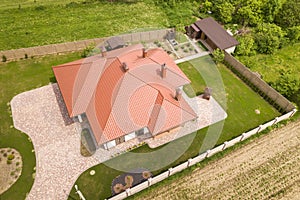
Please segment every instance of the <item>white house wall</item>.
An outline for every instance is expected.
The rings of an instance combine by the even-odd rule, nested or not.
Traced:
[[[226,52],[230,54],[233,53],[234,53],[236,46],[235,46],[225,49]]]

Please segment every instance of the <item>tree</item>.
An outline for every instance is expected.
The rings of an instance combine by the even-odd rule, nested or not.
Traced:
[[[288,0],[283,4],[282,9],[278,13],[275,19],[276,23],[282,27],[286,28],[288,27],[299,26],[300,24],[300,0]]]
[[[295,74],[290,70],[282,70],[281,69],[279,78],[274,82],[271,82],[270,85],[280,93],[285,96],[285,97],[290,98],[295,95],[300,91],[300,81],[299,76],[295,76]]]
[[[262,5],[262,1],[260,0],[241,0],[236,6],[235,21],[239,22],[239,23],[244,26],[251,25],[249,26],[254,26],[262,22],[262,9],[261,11]]]
[[[205,13],[206,13],[212,9],[213,5],[210,1],[206,0],[205,1],[205,2],[201,4],[200,5],[200,12]]]
[[[255,42],[252,36],[253,35],[248,34],[247,35],[241,36],[240,36],[236,39],[238,40],[240,44],[238,45],[236,50],[235,53],[237,55],[248,56],[255,53],[255,48],[254,46]]]
[[[262,12],[264,16],[264,21],[272,23],[274,20],[276,16],[279,12],[280,9],[282,8],[283,2],[282,0],[265,0],[263,3]]]
[[[292,27],[287,30],[287,36],[292,43],[295,43],[300,41],[300,26],[296,26]]]
[[[280,48],[284,39],[284,37],[286,34],[280,27],[274,24],[267,23],[263,23],[256,28],[255,35],[255,42],[257,46],[257,50],[258,52],[268,54],[272,54],[275,50]]]
[[[213,58],[216,63],[222,63],[224,61],[225,55],[223,51],[218,48],[217,49],[213,51],[212,56],[213,54]]]
[[[224,23],[228,23],[232,21],[232,15],[235,9],[235,8],[232,4],[228,2],[224,2],[224,4],[217,5],[216,8],[217,13],[220,20]]]

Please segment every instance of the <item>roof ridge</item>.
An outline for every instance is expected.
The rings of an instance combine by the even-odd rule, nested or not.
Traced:
[[[169,102],[179,108],[180,108],[186,112],[193,116],[195,116],[195,113],[191,113],[191,112],[187,110],[182,107],[180,107],[172,102],[165,98],[163,99]],[[184,101],[185,101],[185,100],[184,99]],[[197,115],[196,114],[196,116],[197,116]]]
[[[94,94],[97,87],[97,85],[102,74],[104,69],[100,67],[99,66],[99,60],[96,64],[96,62],[91,62],[91,64],[86,75],[85,74],[84,80],[81,87],[79,92],[76,98],[76,101],[73,106],[72,113],[76,112],[75,108],[76,109],[81,109],[77,107],[80,105],[82,105],[81,103],[86,101],[83,101],[82,98],[90,98],[85,102],[88,102],[83,106],[86,107],[82,110],[86,111],[87,106],[89,105],[93,95]],[[91,82],[93,86],[91,92],[88,92],[87,87],[86,89],[87,86],[91,87],[92,86],[86,83]],[[107,59],[105,58],[103,58],[101,63],[103,67],[104,67],[107,61]],[[98,74],[96,78],[92,81],[93,76],[98,70]],[[76,82],[75,80],[75,82],[74,85]]]
[[[116,98],[114,99],[113,100],[111,108],[109,112],[109,114],[108,118],[107,118],[105,123],[103,129],[104,130],[107,124],[109,118],[112,113],[113,108],[116,100]],[[116,59],[111,62],[113,63],[114,61],[118,61],[121,66],[122,64],[118,57],[113,57]],[[121,81],[123,82],[125,75],[123,75],[120,80]],[[107,68],[103,69],[105,70],[109,69]]]

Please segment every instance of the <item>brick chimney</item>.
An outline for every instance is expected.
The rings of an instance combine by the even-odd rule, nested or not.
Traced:
[[[107,54],[107,51],[105,47],[103,45],[101,48],[101,53],[104,58]]]
[[[182,92],[180,88],[177,88],[176,91],[175,99],[178,101],[180,101],[182,97]]]
[[[143,48],[143,58],[146,58],[147,56],[147,50],[146,52],[145,48]]]
[[[162,78],[166,78],[166,75],[167,67],[165,63],[161,65],[161,74]]]
[[[130,69],[129,68],[128,65],[124,62],[122,63],[122,67],[125,73],[126,72]]]

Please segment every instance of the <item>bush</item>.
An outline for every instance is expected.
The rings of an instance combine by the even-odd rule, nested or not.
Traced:
[[[4,55],[2,55],[2,62],[6,62],[7,60],[6,56]]]
[[[219,49],[214,50],[212,54],[213,54],[213,60],[217,63],[222,63],[224,60],[225,56],[223,51],[218,48]]]
[[[7,160],[7,164],[11,164],[13,162],[11,160]]]
[[[4,153],[3,156],[6,157],[7,157],[7,153]]]
[[[16,157],[12,154],[11,154],[10,155],[9,154],[7,158],[8,160],[12,160]]]
[[[25,54],[24,58],[27,59],[28,59],[28,54]]]

